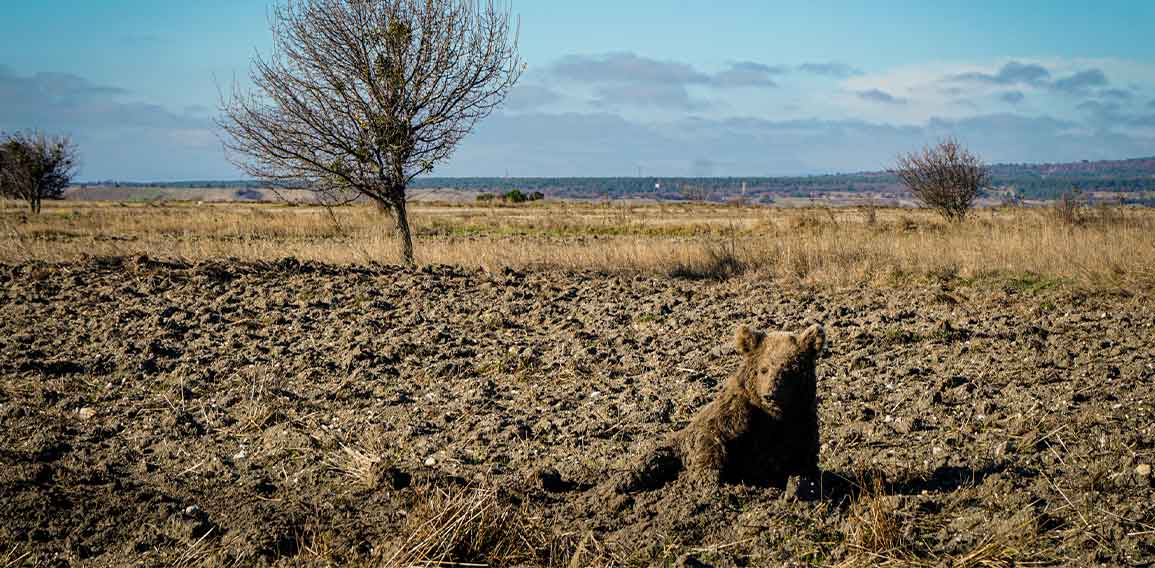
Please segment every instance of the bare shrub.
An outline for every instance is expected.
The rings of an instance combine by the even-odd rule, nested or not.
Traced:
[[[1055,201],[1050,210],[1051,217],[1060,224],[1070,226],[1078,226],[1084,224],[1086,220],[1086,211],[1087,205],[1078,189],[1070,192],[1066,192]]]
[[[877,206],[872,200],[863,207],[864,219],[867,226],[873,227],[877,225]]]
[[[75,145],[68,136],[54,137],[40,132],[14,134],[0,137],[0,196],[8,198],[26,201],[32,213],[38,214],[41,210],[41,202],[46,199],[60,199],[75,173],[78,166],[78,153]]]
[[[980,158],[963,147],[954,138],[949,138],[932,147],[926,147],[921,151],[899,156],[894,173],[906,185],[917,200],[925,206],[937,210],[946,220],[958,222],[963,221],[982,190],[989,183],[989,175],[986,167]]]
[[[224,142],[236,165],[247,174],[279,186],[302,186],[337,204],[363,196],[392,211],[401,243],[402,262],[414,265],[412,238],[406,207],[408,183],[451,155],[456,145],[503,101],[524,70],[510,16],[492,0],[477,2],[470,0],[298,0],[272,9],[271,23],[275,48],[271,58],[255,57],[251,77],[256,92],[244,93],[235,87],[231,98],[222,102]]]

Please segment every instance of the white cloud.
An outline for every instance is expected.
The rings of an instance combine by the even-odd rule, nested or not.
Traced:
[[[1078,122],[1043,116],[1035,117],[1004,113],[979,115],[960,119],[934,118],[912,126],[859,120],[770,120],[754,117],[710,118],[697,117],[662,122],[629,120],[612,113],[585,114],[581,113],[496,115],[480,125],[475,135],[465,141],[452,162],[436,170],[434,175],[503,175],[506,166],[517,176],[596,176],[635,175],[639,166],[654,176],[684,176],[703,171],[707,163],[716,175],[739,176],[783,175],[873,170],[889,167],[897,154],[950,135],[957,136],[986,159],[993,162],[1044,162],[1102,159],[1155,154],[1155,137],[1082,128]]]
[[[710,171],[717,175],[778,175],[886,168],[896,153],[954,134],[991,161],[1056,161],[1155,155],[1155,66],[1131,61],[1018,57],[979,62],[936,62],[865,72],[841,63],[764,63],[735,59],[712,67],[648,58],[626,52],[595,56],[572,56],[526,78],[499,112],[482,122],[449,162],[436,168],[436,175],[513,175],[572,176],[635,175],[639,165],[656,175],[688,175]],[[0,130],[38,128],[77,136],[85,166],[81,178],[161,179],[228,178],[238,175],[224,159],[207,104],[176,111],[145,101],[131,101],[132,93],[70,74],[20,74],[0,66]]]

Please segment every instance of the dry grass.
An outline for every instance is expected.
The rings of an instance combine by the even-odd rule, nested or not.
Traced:
[[[852,552],[852,558],[863,559],[865,564],[901,564],[913,562],[914,555],[908,533],[904,531],[904,522],[897,511],[896,502],[897,498],[886,495],[881,477],[875,477],[871,480],[862,482],[861,492],[851,505],[848,513],[846,537],[848,546]]]
[[[1103,207],[1088,213],[1092,221],[1071,225],[1048,210],[1019,208],[981,210],[964,224],[941,223],[932,212],[904,209],[782,209],[714,205],[545,203],[526,206],[417,205],[412,209],[420,263],[520,269],[548,268],[628,272],[696,278],[762,277],[801,286],[899,285],[940,280],[987,281],[1028,287],[1061,285],[1093,289],[1145,290],[1155,284],[1155,211]],[[285,257],[339,264],[393,263],[398,256],[388,220],[367,205],[327,209],[309,205],[55,202],[46,204],[42,217],[28,217],[15,202],[0,208],[0,262],[67,261],[91,255],[146,255],[194,262],[229,257],[248,260],[271,260]]]
[[[10,545],[4,544],[0,544],[0,568],[8,568],[22,565],[31,553],[20,551],[23,547],[19,544]]]
[[[1021,510],[1004,519],[997,513],[976,528],[971,545],[941,555],[942,549],[950,547],[950,543],[938,542],[944,536],[958,531],[952,527],[952,521],[960,514],[973,515],[967,504],[981,498],[973,485],[963,485],[946,496],[940,513],[925,513],[909,505],[902,507],[901,496],[889,494],[883,475],[876,472],[862,477],[856,482],[857,490],[847,511],[844,535],[848,555],[838,564],[845,567],[870,566],[950,566],[956,568],[1010,568],[1014,566],[1052,566],[1065,564],[1067,560],[1056,554],[1054,542],[1045,538],[1046,530],[1039,525],[1043,517],[1030,509]]]
[[[573,535],[556,535],[538,518],[531,515],[526,505],[517,505],[490,489],[454,487],[447,488],[423,487],[417,490],[417,503],[408,513],[405,528],[400,532],[403,540],[385,554],[381,566],[403,568],[418,566],[537,566],[550,567],[591,566],[603,562],[600,549],[592,545],[590,538],[580,539]]]
[[[382,459],[377,455],[373,454],[359,448],[350,446],[343,446],[341,451],[329,456],[325,463],[330,469],[343,475],[352,482],[370,487],[375,485],[374,473],[373,468]]]

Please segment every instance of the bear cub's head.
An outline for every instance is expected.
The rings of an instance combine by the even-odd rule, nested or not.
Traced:
[[[735,339],[737,349],[744,359],[737,377],[741,387],[745,390],[752,402],[770,412],[778,412],[801,406],[813,406],[816,393],[815,364],[825,342],[825,334],[822,326],[814,325],[799,333],[757,331],[744,325],[737,329]]]

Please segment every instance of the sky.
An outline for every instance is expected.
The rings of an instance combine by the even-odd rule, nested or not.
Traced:
[[[828,173],[885,169],[902,152],[954,135],[990,162],[1054,162],[1155,156],[1155,1],[996,0],[729,0],[725,2],[622,0],[512,0],[512,10],[520,19],[519,51],[528,69],[503,106],[482,122],[433,176],[754,176]],[[82,153],[81,180],[147,180],[234,179],[240,177],[224,153],[215,126],[221,91],[244,86],[253,55],[271,50],[267,0],[39,0],[0,0],[0,132],[33,129],[74,136]]]

